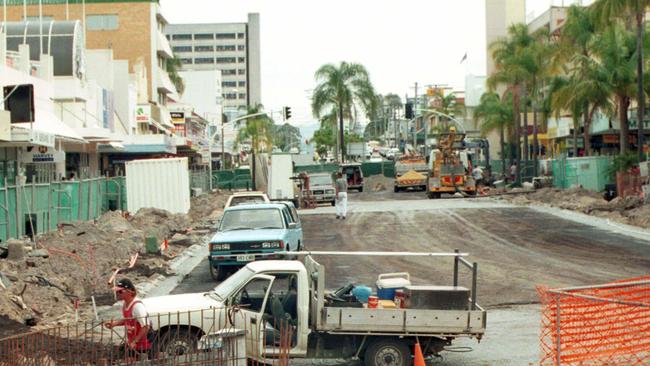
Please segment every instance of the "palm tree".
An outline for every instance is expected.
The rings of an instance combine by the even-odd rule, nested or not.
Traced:
[[[644,49],[643,44],[643,37],[645,30],[644,21],[646,10],[650,5],[650,0],[597,0],[593,7],[594,11],[605,23],[610,23],[612,18],[620,17],[625,19],[631,15],[634,17],[636,28],[636,44],[637,66],[637,101],[638,105],[637,109],[638,133],[637,144],[639,161],[643,161],[643,131],[645,100],[643,68]]]
[[[613,103],[617,105],[618,117],[620,124],[620,154],[626,154],[629,146],[629,127],[627,114],[632,96],[634,95],[635,77],[634,63],[635,59],[635,36],[627,31],[619,25],[615,24],[606,29],[599,37],[594,46],[595,51],[598,59],[607,76],[609,85],[613,93],[614,99]]]
[[[251,167],[253,186],[254,191],[256,188],[256,156],[263,152],[270,152],[273,145],[273,138],[274,124],[273,120],[266,115],[262,115],[245,119],[245,125],[241,127],[235,140],[235,147],[245,142],[250,142],[252,157],[252,163]],[[247,115],[259,113],[263,111],[263,107],[261,104],[248,109]]]
[[[569,72],[568,83],[557,91],[556,98],[556,103],[557,107],[569,110],[573,110],[581,104],[583,112],[583,132],[586,156],[591,154],[590,131],[591,122],[596,111],[600,109],[604,111],[611,110],[610,96],[613,94],[612,86],[610,82],[610,71],[601,65],[596,59],[582,55],[576,55],[572,62],[573,66]]]
[[[495,71],[488,79],[488,86],[493,91],[497,85],[503,84],[507,85],[508,89],[513,94],[514,132],[516,171],[515,178],[516,184],[521,184],[521,171],[520,120],[521,118],[520,111],[522,88],[530,77],[531,71],[534,67],[535,59],[531,48],[534,38],[530,35],[527,25],[523,24],[513,24],[508,29],[508,37],[497,40],[490,47],[496,67]]]
[[[476,123],[481,122],[480,129],[482,137],[497,129],[499,133],[499,139],[501,154],[501,165],[502,175],[506,176],[505,149],[505,140],[506,130],[511,129],[514,124],[514,120],[512,108],[512,103],[509,99],[513,96],[509,93],[506,99],[502,100],[498,94],[494,92],[486,92],[481,96],[479,104],[474,111],[474,115]]]
[[[324,111],[329,111],[336,107],[337,116],[339,123],[339,140],[340,144],[341,161],[344,161],[345,150],[344,133],[344,118],[346,114],[352,117],[355,106],[359,105],[367,112],[372,104],[372,100],[376,95],[367,71],[364,66],[354,63],[341,62],[338,66],[333,64],[327,64],[320,67],[315,74],[315,78],[319,84],[314,88],[312,99],[312,111],[317,118],[321,117]]]

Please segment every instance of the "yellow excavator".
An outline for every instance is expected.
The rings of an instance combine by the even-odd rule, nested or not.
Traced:
[[[429,173],[427,179],[427,194],[428,198],[440,198],[443,193],[450,194],[460,193],[464,196],[469,195],[476,195],[476,184],[471,174],[471,167],[466,168],[461,159],[460,152],[465,149],[462,144],[465,138],[465,133],[457,133],[455,127],[450,127],[448,132],[440,133],[438,139],[437,148],[432,151],[430,157]]]

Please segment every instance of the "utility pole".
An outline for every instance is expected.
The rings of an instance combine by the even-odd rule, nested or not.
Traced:
[[[418,84],[419,83],[415,82],[414,89],[414,107],[413,134],[413,147],[414,151],[417,151],[417,120],[418,98]]]

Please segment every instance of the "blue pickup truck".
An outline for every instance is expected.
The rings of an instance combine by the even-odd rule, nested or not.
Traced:
[[[303,236],[301,224],[296,210],[291,202],[280,202],[279,203],[257,204],[244,204],[225,209],[217,232],[212,238],[209,245],[209,258],[210,272],[213,278],[219,281],[224,279],[227,273],[242,267],[251,261],[262,259],[281,259],[286,257],[272,254],[276,252],[297,251],[303,250]]]

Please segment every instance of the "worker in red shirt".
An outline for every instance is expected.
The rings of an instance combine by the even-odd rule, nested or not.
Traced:
[[[111,329],[118,326],[122,326],[126,327],[127,342],[124,346],[127,355],[134,356],[138,353],[146,353],[150,354],[152,349],[152,343],[148,336],[149,331],[151,328],[147,318],[147,312],[145,306],[137,297],[137,292],[132,282],[125,278],[118,281],[113,289],[116,293],[118,298],[123,301],[122,310],[123,319],[115,321],[108,322],[103,325],[107,328]]]

